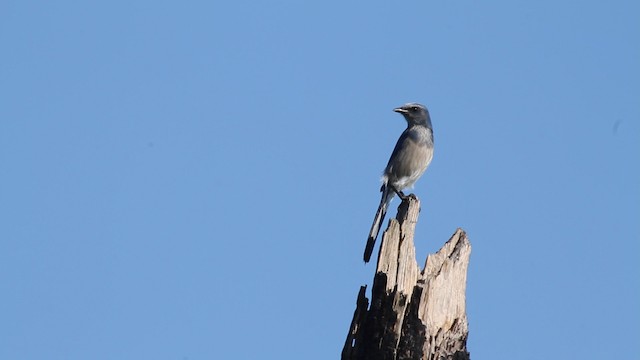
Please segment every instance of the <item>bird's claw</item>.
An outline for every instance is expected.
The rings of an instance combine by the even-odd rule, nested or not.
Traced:
[[[398,190],[394,187],[392,187],[393,191],[397,194],[400,199],[404,201],[405,199],[406,201],[409,197],[413,197],[415,200],[415,195],[413,194],[408,195],[408,196],[403,193],[402,191]]]

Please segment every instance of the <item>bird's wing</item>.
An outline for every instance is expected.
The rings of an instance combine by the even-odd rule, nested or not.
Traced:
[[[384,173],[389,177],[390,181],[394,182],[404,178],[417,179],[425,170],[431,160],[433,153],[433,149],[427,143],[425,134],[421,134],[421,131],[429,131],[426,129],[417,129],[412,127],[405,130],[400,137],[396,145]]]

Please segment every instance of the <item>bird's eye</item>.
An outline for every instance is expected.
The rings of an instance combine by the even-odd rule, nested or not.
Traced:
[[[410,109],[413,111],[417,111],[416,112],[420,109],[416,106],[414,106]]]

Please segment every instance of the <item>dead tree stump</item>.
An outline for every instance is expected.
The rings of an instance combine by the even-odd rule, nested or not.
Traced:
[[[420,271],[416,258],[413,238],[415,227],[420,210],[420,201],[412,195],[400,204],[396,218],[391,220],[383,236],[372,288],[371,307],[365,295],[366,286],[360,287],[353,319],[342,353],[342,360],[399,360],[403,359],[448,360],[469,360],[469,354],[466,348],[468,329],[465,307],[466,278],[471,246],[464,231],[459,228],[437,253],[428,255],[424,269]]]

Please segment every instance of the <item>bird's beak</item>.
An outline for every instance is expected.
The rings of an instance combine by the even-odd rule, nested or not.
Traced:
[[[396,108],[394,109],[393,110],[393,111],[398,113],[405,114],[409,112],[405,109],[401,108]]]

